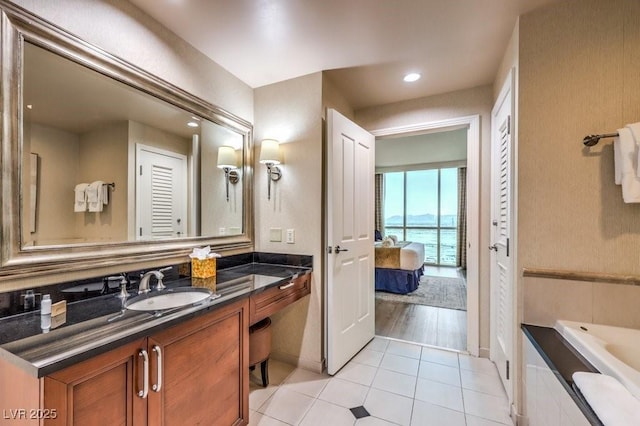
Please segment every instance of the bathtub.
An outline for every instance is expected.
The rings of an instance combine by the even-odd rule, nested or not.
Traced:
[[[622,383],[636,398],[640,398],[640,330],[605,325],[559,320],[554,327],[580,354],[602,373],[612,376]]]

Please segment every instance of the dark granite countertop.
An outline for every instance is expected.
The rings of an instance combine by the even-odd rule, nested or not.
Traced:
[[[157,312],[139,312],[123,309],[122,301],[112,293],[67,304],[67,320],[64,326],[44,334],[40,327],[40,310],[0,319],[0,357],[15,364],[36,377],[41,377],[139,338],[169,327],[270,287],[280,284],[298,276],[311,273],[312,269],[307,267],[259,263],[249,263],[218,270],[215,280],[215,290],[212,296],[199,304]],[[169,288],[198,286],[198,279],[183,278],[164,283]]]
[[[598,370],[594,367],[583,357],[553,328],[522,324],[521,327],[523,331],[547,365],[592,425],[602,426],[602,424],[579,392],[574,387],[572,376],[574,372],[598,372]]]

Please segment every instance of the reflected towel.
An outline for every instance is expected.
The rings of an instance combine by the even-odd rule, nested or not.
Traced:
[[[597,416],[605,426],[621,426],[632,425],[636,426],[640,424],[640,401],[636,398],[619,382],[613,377],[597,373],[581,372],[577,372],[572,375],[573,380],[580,391]]]
[[[87,197],[86,190],[89,184],[85,183],[81,183],[76,185],[74,191],[75,191],[74,204],[74,212],[83,212],[87,210]]]
[[[636,174],[638,158],[638,148],[636,144],[631,130],[627,127],[618,130],[619,138],[619,167],[621,171],[621,179],[623,198],[625,203],[635,203],[640,202],[640,181]],[[615,159],[615,145],[614,147],[614,161]]]
[[[640,147],[640,122],[638,123],[627,124],[625,127],[630,130],[636,146],[635,168],[636,176],[640,176],[640,164],[638,161],[640,158],[640,149],[637,148]]]
[[[622,157],[620,143],[620,137],[615,137],[613,142],[614,156],[614,164],[615,184],[620,185],[622,184]]]
[[[95,181],[88,185],[86,192],[87,196],[88,210],[91,212],[101,212],[103,209],[104,186],[105,186],[103,181]]]

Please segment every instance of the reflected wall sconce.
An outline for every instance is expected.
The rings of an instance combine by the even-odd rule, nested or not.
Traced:
[[[229,202],[229,183],[236,184],[239,180],[239,175],[237,171],[237,160],[235,148],[228,146],[222,146],[218,148],[217,167],[224,170],[226,187],[226,201]]]
[[[268,178],[268,199],[270,199],[271,191],[271,181],[278,181],[282,176],[282,170],[277,166],[280,162],[279,141],[272,139],[266,139],[262,141],[259,162],[266,165]]]

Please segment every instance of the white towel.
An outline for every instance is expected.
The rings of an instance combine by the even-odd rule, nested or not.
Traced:
[[[103,203],[104,191],[104,181],[95,181],[88,185],[86,192],[87,194],[88,210],[91,212],[101,212],[103,209],[104,201]]]
[[[635,426],[640,425],[640,401],[635,397],[617,380],[613,377],[597,373],[581,372],[577,372],[571,375],[576,385],[590,406],[601,421],[606,426]]]
[[[76,185],[74,191],[75,191],[74,206],[74,212],[83,212],[87,210],[87,197],[86,190],[89,184],[85,183],[81,183]]]
[[[622,157],[620,143],[620,137],[615,137],[613,142],[614,154],[614,164],[615,184],[620,185],[622,184]]]
[[[626,128],[618,129],[619,139],[619,146],[620,150],[619,161],[621,173],[621,179],[623,198],[625,203],[636,203],[640,202],[640,179],[636,176],[638,157],[638,148],[636,144],[632,133],[630,129]],[[614,160],[615,158],[615,149],[614,151]]]
[[[636,172],[636,176],[640,176],[640,164],[638,161],[640,158],[640,149],[637,148],[640,147],[640,122],[636,123],[628,124],[625,127],[630,130],[633,138],[636,145],[636,152],[637,154],[635,158],[635,163],[636,169],[634,169]]]

